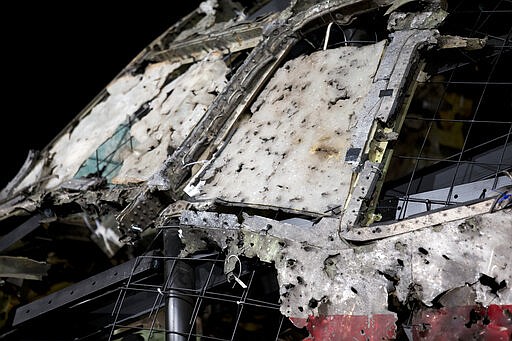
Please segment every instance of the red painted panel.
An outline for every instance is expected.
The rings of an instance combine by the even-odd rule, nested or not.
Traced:
[[[368,316],[362,315],[342,315],[311,317],[306,319],[302,318],[290,318],[293,323],[299,327],[306,326],[311,335],[304,341],[320,341],[359,340],[363,341],[372,340],[391,340],[395,339],[395,334],[396,326],[395,324],[396,318],[394,314],[377,314]]]
[[[488,341],[512,340],[512,305],[491,305],[487,308],[477,305],[470,306],[446,307],[438,309],[430,308],[415,312],[411,326],[404,326],[411,328],[413,341],[477,340]],[[302,318],[289,318],[299,328],[306,327],[311,335],[304,341],[373,340],[394,340],[396,336],[396,315],[391,314],[379,314],[366,316],[362,315],[336,315]]]
[[[477,305],[472,306],[450,307],[445,307],[438,309],[425,309],[415,314],[412,327],[414,340],[442,341],[449,339],[462,340],[507,341],[512,339],[512,305],[491,305],[487,308]]]

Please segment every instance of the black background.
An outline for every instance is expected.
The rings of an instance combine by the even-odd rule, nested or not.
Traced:
[[[195,9],[201,1],[168,1],[164,2],[150,1],[141,2],[134,6],[125,2],[72,1],[59,3],[41,2],[30,3],[18,2],[2,9],[1,33],[2,49],[2,78],[0,114],[1,119],[0,162],[0,189],[13,178],[23,163],[30,149],[42,150],[66,125],[75,116],[143,49],[177,20]]]

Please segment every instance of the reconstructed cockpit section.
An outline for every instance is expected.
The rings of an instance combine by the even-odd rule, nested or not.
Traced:
[[[333,0],[329,1],[206,1],[152,43],[38,156],[33,154],[15,179],[1,193],[0,217],[8,228],[0,242],[0,252],[42,261],[16,274],[16,278],[41,278],[49,263],[56,270],[60,264],[52,243],[72,245],[77,235],[96,251],[102,250],[107,269],[94,268],[80,278],[50,276],[51,280],[75,284],[39,300],[25,298],[13,321],[20,334],[28,333],[25,323],[45,323],[55,312],[72,310],[84,303],[90,312],[108,311],[109,315],[80,330],[84,339],[109,332],[108,340],[140,332],[160,333],[170,340],[212,337],[228,341],[250,335],[258,339],[335,339],[396,339],[420,340],[451,335],[463,339],[475,335],[509,338],[512,270],[507,262],[510,248],[512,162],[510,103],[511,12],[503,0],[493,7],[485,2],[449,1]],[[31,245],[43,235],[52,241],[35,252]],[[103,302],[113,291],[120,295],[113,301]],[[20,225],[18,216],[31,216]],[[273,328],[257,328],[260,323]]]

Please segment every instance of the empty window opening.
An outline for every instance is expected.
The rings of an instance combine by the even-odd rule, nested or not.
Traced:
[[[512,74],[509,69],[512,57],[511,26],[512,18],[510,3],[502,1],[497,4],[482,2],[478,7],[474,2],[460,1],[449,6],[450,14],[445,24],[440,28],[441,34],[487,39],[486,45],[481,49],[476,50],[452,49],[435,51],[426,57],[427,64],[424,69],[424,77],[419,80],[398,138],[392,149],[391,159],[376,210],[384,220],[403,219],[415,214],[494,196],[505,186],[512,184],[512,179],[509,172],[512,168]]]

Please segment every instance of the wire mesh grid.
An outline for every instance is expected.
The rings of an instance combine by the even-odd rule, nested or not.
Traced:
[[[303,330],[294,327],[289,320],[279,312],[279,291],[275,269],[269,264],[254,260],[237,257],[238,265],[235,275],[227,277],[223,271],[225,259],[222,253],[210,253],[205,256],[187,257],[145,256],[168,265],[169,269],[159,283],[150,283],[132,282],[130,277],[124,286],[120,289],[117,301],[112,312],[113,322],[110,326],[109,340],[124,340],[129,335],[143,335],[146,340],[159,340],[170,336],[180,340],[301,340],[308,334]],[[123,309],[127,308],[126,297],[135,292],[146,292],[152,296],[153,303],[151,309],[135,319],[124,318]],[[187,277],[192,272],[193,283],[172,279],[177,276]]]

